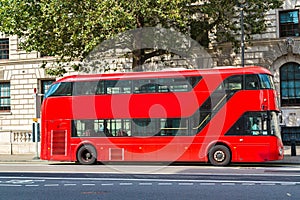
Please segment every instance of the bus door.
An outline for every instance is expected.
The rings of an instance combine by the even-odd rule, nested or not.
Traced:
[[[70,138],[68,130],[70,130],[70,121],[68,120],[51,120],[49,121],[48,122],[48,138],[49,144],[48,148],[50,155],[50,157],[54,160],[62,160],[70,158],[69,153],[69,138]]]

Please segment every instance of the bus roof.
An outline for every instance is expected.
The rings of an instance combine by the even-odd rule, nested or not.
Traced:
[[[268,74],[272,75],[269,70],[265,68],[256,66],[249,67],[226,67],[216,68],[202,69],[168,70],[158,71],[136,72],[109,73],[99,74],[91,74],[73,75],[64,77],[55,82],[64,82],[87,81],[96,81],[100,79],[103,80],[108,80],[131,79],[141,79],[158,78],[158,77],[162,78],[186,76],[196,76],[210,74]]]

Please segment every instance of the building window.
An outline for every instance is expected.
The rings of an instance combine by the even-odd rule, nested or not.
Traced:
[[[299,10],[290,10],[288,11],[283,11],[279,12],[279,27],[280,37],[299,36]]]
[[[0,111],[10,111],[10,83],[6,82],[2,83],[0,83]]]
[[[44,95],[45,95],[48,90],[49,89],[51,85],[55,80],[41,80],[41,94]],[[41,101],[43,101],[43,95],[41,98]]]
[[[280,76],[281,96],[281,106],[299,106],[300,104],[300,64],[292,62],[291,63],[287,63],[283,65],[280,69]]]
[[[0,59],[9,59],[9,39],[0,39]]]

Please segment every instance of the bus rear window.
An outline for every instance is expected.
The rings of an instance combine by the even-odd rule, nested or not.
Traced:
[[[70,82],[59,82],[61,83],[57,83],[51,86],[48,91],[45,95],[45,98],[52,96],[71,96],[72,92],[72,83]]]

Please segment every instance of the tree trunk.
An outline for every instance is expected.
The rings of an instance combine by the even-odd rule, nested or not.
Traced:
[[[143,49],[137,49],[132,52],[133,57],[133,61],[132,66],[133,71],[143,71],[142,65],[145,63],[145,57],[144,59],[145,54],[145,50]]]

